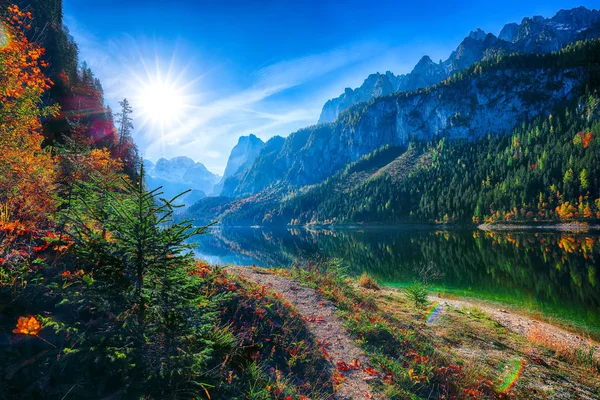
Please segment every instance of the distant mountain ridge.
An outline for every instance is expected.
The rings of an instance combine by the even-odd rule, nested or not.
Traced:
[[[180,204],[190,205],[203,198],[209,193],[211,193],[216,183],[220,180],[221,176],[211,173],[201,162],[196,162],[188,157],[181,156],[170,159],[160,158],[155,164],[148,160],[144,160],[144,164],[146,171],[146,179],[149,190],[162,186],[162,190],[166,197],[173,197],[184,191],[191,190],[191,192],[187,194],[180,199]]]
[[[567,44],[578,40],[596,38],[600,36],[600,11],[580,7],[569,10],[561,10],[552,18],[537,16],[523,19],[520,24],[514,23],[506,24],[497,37],[480,29],[471,32],[451,54],[447,60],[436,63],[428,56],[423,56],[410,73],[398,76],[389,71],[384,74],[376,73],[369,76],[358,89],[346,88],[344,93],[338,97],[327,101],[323,107],[318,123],[333,122],[343,111],[355,104],[400,91],[408,92],[436,84],[480,60],[499,55],[506,55],[517,52],[522,53],[545,53],[559,50]]]
[[[166,181],[177,183],[188,184],[190,189],[195,189],[210,192],[215,184],[219,181],[220,176],[211,172],[200,162],[196,162],[188,157],[181,156],[170,159],[160,158],[155,164],[145,159],[146,172],[150,177],[162,179]]]

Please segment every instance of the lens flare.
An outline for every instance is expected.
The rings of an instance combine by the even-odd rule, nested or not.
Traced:
[[[438,303],[434,303],[428,308],[426,312],[425,317],[427,324],[431,324],[436,320],[443,309],[442,305]]]
[[[511,362],[509,371],[504,378],[500,380],[498,385],[495,390],[500,393],[505,393],[512,389],[519,379],[525,367],[525,363],[520,359],[515,359]]]

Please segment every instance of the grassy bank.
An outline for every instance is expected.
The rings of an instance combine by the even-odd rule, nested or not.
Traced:
[[[591,338],[600,342],[600,316],[592,315],[584,309],[574,306],[567,309],[564,304],[541,304],[534,301],[525,294],[467,290],[463,288],[455,288],[444,286],[432,285],[429,290],[433,294],[440,294],[443,298],[456,299],[465,299],[471,302],[507,309],[526,316],[532,319],[550,323],[577,334]],[[410,286],[410,283],[402,283],[382,281],[381,284],[385,287],[398,290],[403,290]],[[590,319],[596,319],[599,323],[589,323]]]
[[[568,349],[563,344],[553,342],[551,337],[541,330],[531,337],[524,337],[513,333],[493,320],[478,307],[458,308],[431,303],[415,303],[415,298],[406,291],[395,292],[361,288],[354,280],[345,278],[339,270],[315,268],[277,270],[279,274],[300,280],[337,305],[349,331],[370,358],[377,378],[371,382],[375,390],[385,398],[499,398],[532,399],[545,397],[556,398],[595,398],[600,395],[600,380],[598,359],[584,349]]]
[[[307,326],[285,300],[252,282],[245,281],[199,262],[184,265],[185,277],[180,283],[193,292],[191,303],[171,304],[172,312],[183,311],[181,320],[173,314],[162,320],[156,303],[150,301],[144,321],[146,333],[139,344],[136,339],[141,328],[131,314],[136,310],[126,307],[123,300],[115,301],[113,294],[105,290],[100,273],[78,263],[74,253],[77,245],[59,240],[57,234],[15,229],[1,229],[0,234],[0,373],[1,398],[87,399],[118,398],[173,399],[179,398],[216,399],[278,399],[327,398],[333,391],[325,359]]]

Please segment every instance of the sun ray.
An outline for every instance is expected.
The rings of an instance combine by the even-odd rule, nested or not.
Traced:
[[[157,51],[150,60],[140,57],[140,68],[136,71],[132,71],[134,86],[133,94],[131,100],[137,115],[139,129],[158,133],[161,137],[170,136],[168,133],[180,130],[185,124],[185,114],[191,110],[197,102],[197,95],[192,93],[193,85],[199,81],[201,77],[190,80],[186,79],[189,64],[182,67],[178,66],[174,54],[166,61],[162,61]]]

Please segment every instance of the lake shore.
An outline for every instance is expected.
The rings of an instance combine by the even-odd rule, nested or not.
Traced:
[[[452,306],[456,308],[471,307],[477,307],[489,315],[494,320],[503,326],[512,331],[527,338],[531,338],[537,334],[542,334],[548,337],[552,342],[565,344],[574,348],[582,348],[595,349],[594,352],[600,359],[600,343],[579,333],[573,332],[558,325],[534,318],[516,309],[508,308],[501,308],[483,301],[458,298],[458,299],[443,297],[430,296],[429,301],[433,303],[439,303]]]
[[[478,229],[486,231],[509,231],[532,230],[545,230],[552,231],[575,232],[583,232],[593,230],[600,230],[600,224],[574,223],[562,223],[540,224],[513,224],[500,223],[496,224],[481,224],[477,226]]]
[[[564,309],[551,309],[525,302],[525,299],[516,297],[508,298],[501,296],[497,297],[488,293],[459,290],[455,290],[444,287],[430,286],[431,300],[436,298],[445,300],[460,301],[479,307],[505,311],[508,313],[521,316],[529,320],[546,323],[574,334],[586,338],[590,338],[600,343],[600,326],[594,325],[585,321],[584,316],[580,313],[566,313]],[[383,281],[380,285],[387,290],[397,291],[402,292],[408,285],[404,284],[400,285]]]
[[[575,348],[586,348],[593,349],[596,356],[600,361],[600,338],[597,332],[579,325],[567,319],[554,318],[538,311],[533,312],[517,304],[509,304],[498,301],[494,301],[482,298],[476,295],[466,296],[450,292],[438,292],[427,297],[431,304],[442,304],[449,305],[455,308],[471,308],[475,307],[485,312],[492,319],[515,333],[527,338],[540,333],[557,343],[562,343]],[[384,284],[380,287],[383,293],[405,293],[406,289]]]
[[[600,259],[600,236],[594,232],[569,233],[549,230],[509,231],[490,232],[474,229],[401,229],[369,227],[364,229],[262,230],[225,230],[204,237],[197,243],[203,252],[197,254],[215,264],[290,267],[296,264],[308,265],[338,258],[348,269],[347,274],[355,277],[365,271],[387,286],[402,288],[417,278],[415,267],[431,263],[440,277],[432,282],[432,289],[443,294],[479,299],[524,310],[528,315],[541,319],[540,313],[548,317],[544,321],[554,322],[578,332],[590,331],[593,338],[600,339],[600,294],[597,290],[599,272],[596,261]]]
[[[300,269],[266,269],[254,267],[234,267],[227,270],[263,285],[294,305],[301,319],[308,322],[327,354],[331,353],[338,370],[342,391],[358,387],[348,398],[408,398],[416,394],[425,395],[439,389],[435,382],[445,382],[447,371],[452,371],[453,386],[463,393],[471,393],[488,398],[513,398],[526,399],[549,398],[565,399],[575,397],[593,400],[600,389],[600,360],[598,356],[599,344],[549,324],[537,321],[517,313],[474,301],[430,296],[426,302],[417,304],[406,289],[390,289],[359,279],[346,278],[337,270]],[[371,391],[363,386],[367,381]]]

